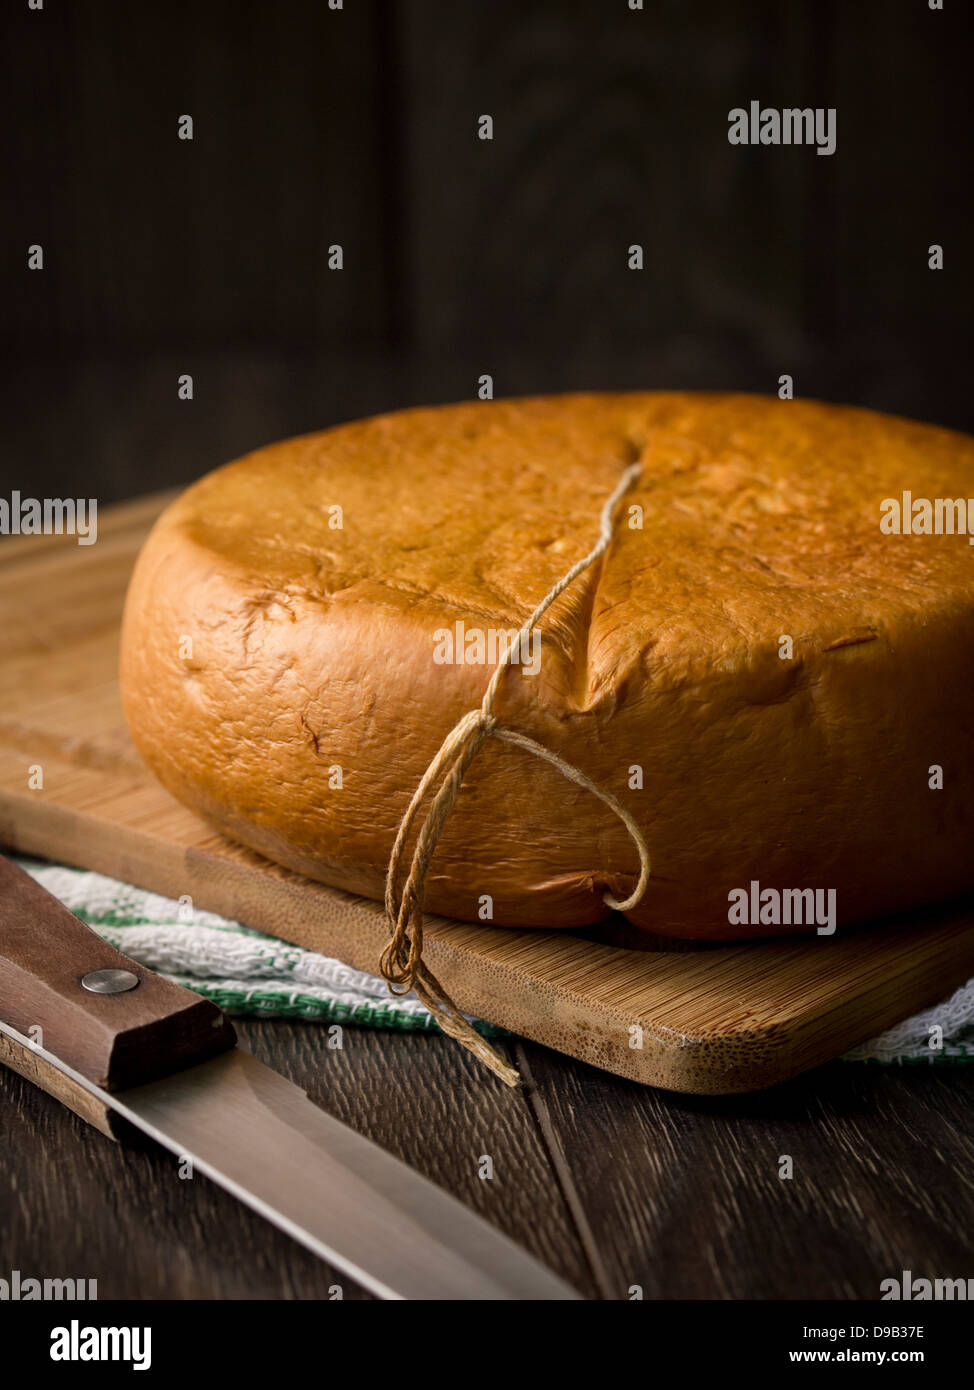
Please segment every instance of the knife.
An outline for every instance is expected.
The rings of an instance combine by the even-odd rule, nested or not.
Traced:
[[[330,1264],[382,1299],[571,1300],[581,1296],[468,1208],[383,1150],[316,1106],[306,1093],[242,1049],[231,1024],[214,1003],[171,982],[114,950],[16,865],[0,855],[0,1062],[27,1077],[110,1137],[124,1140],[127,1122],[178,1155]]]

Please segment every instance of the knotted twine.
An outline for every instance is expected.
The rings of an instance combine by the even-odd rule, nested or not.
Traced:
[[[599,539],[590,552],[572,566],[544,597],[498,661],[479,708],[466,713],[449,732],[425,772],[400,823],[387,871],[385,907],[392,938],[381,956],[380,967],[392,994],[415,992],[444,1031],[472,1053],[509,1086],[519,1086],[521,1077],[471,1025],[422,959],[423,945],[425,883],[430,862],[458,796],[465,774],[489,736],[512,745],[548,762],[569,780],[594,794],[620,818],[637,847],[641,869],[634,891],[622,902],[607,892],[603,900],[610,909],[626,912],[638,903],[647,887],[651,870],[648,845],[631,815],[612,794],[597,785],[585,774],[530,737],[499,724],[492,711],[499,686],[517,651],[526,649],[537,622],[563,591],[605,553],[613,538],[615,506],[641,472],[639,463],[629,465],[601,511]],[[418,833],[407,877],[400,888],[400,865],[421,807],[432,789],[436,788]]]

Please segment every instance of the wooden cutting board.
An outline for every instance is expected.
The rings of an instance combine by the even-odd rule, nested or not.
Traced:
[[[592,1064],[644,1083],[680,1091],[713,1094],[762,1088],[813,1066],[939,999],[974,973],[974,905],[957,906],[828,937],[725,946],[645,943],[650,949],[628,949],[624,922],[593,940],[560,933],[486,928],[430,918],[426,936],[429,965],[464,1010]],[[162,790],[145,771],[124,729],[116,680],[119,623],[127,580],[140,544],[168,497],[154,496],[101,512],[97,544],[80,547],[73,537],[15,537],[0,539],[0,845],[105,873],[172,897],[188,894],[196,904],[374,973],[388,931],[378,905],[308,881],[224,840]],[[29,789],[31,769],[43,769],[43,788]]]

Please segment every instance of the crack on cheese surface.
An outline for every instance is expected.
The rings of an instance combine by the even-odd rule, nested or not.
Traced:
[[[721,394],[615,393],[472,403],[379,416],[264,448],[201,479],[166,511],[147,542],[132,581],[123,630],[122,679],[125,713],[141,755],[169,789],[232,837],[309,876],[379,900],[395,827],[444,733],[481,700],[491,667],[433,663],[433,632],[442,627],[517,628],[570,563],[590,550],[603,501],[628,463],[639,460],[643,475],[624,503],[610,552],[544,615],[540,674],[512,667],[499,693],[496,714],[612,791],[637,819],[650,847],[655,876],[630,920],[648,932],[703,939],[741,935],[727,920],[728,892],[757,879],[764,887],[834,887],[843,923],[898,910],[974,888],[968,850],[974,817],[974,560],[965,536],[884,536],[878,526],[884,497],[974,495],[974,440],[954,432],[849,407]],[[477,760],[435,854],[429,884],[429,910],[475,922],[482,894],[493,898],[495,924],[580,928],[600,921],[604,890],[624,896],[638,869],[627,833],[578,787],[511,747],[489,746]],[[927,786],[930,765],[945,766],[943,791]],[[642,508],[642,529],[627,526],[628,504]],[[331,506],[343,507],[343,529],[330,527]],[[342,789],[328,786],[331,766],[342,767]],[[792,638],[793,659],[780,659],[781,636]],[[193,637],[192,660],[180,658],[182,636]],[[631,767],[642,768],[642,789],[629,786]]]

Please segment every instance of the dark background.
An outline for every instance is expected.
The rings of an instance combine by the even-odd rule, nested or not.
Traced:
[[[771,391],[788,371],[798,394],[851,402],[974,429],[970,368],[972,197],[969,120],[972,5],[954,0],[932,13],[924,0],[647,0],[639,13],[622,0],[349,0],[336,12],[323,0],[47,0],[41,12],[4,0],[0,68],[3,115],[0,419],[0,492],[117,498],[184,481],[264,442],[379,410],[475,396],[478,376],[491,372],[497,396],[583,388],[709,387]],[[765,106],[836,106],[838,150],[828,159],[807,148],[729,146],[727,111],[757,98]],[[29,244],[44,245],[44,272],[26,270]],[[645,246],[645,271],[627,269],[629,243]],[[927,269],[927,246],[944,244],[946,269]],[[327,270],[327,246],[344,245],[345,270]],[[177,400],[177,376],[194,375],[195,400]],[[475,138],[480,114],[494,116],[493,143]],[[195,120],[192,143],[176,138],[181,113]]]

